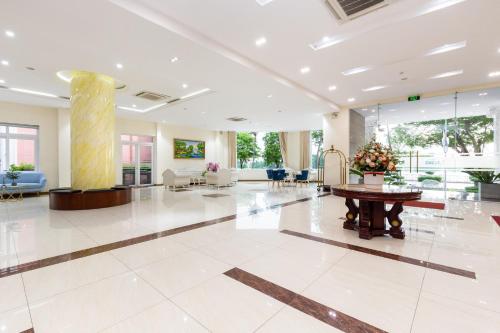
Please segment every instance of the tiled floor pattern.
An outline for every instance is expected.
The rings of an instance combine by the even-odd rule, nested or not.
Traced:
[[[207,198],[201,196],[212,192],[204,189],[175,193],[158,188],[137,190],[135,203],[124,207],[71,214],[47,211],[45,198],[26,199],[22,205],[9,204],[0,206],[0,238],[1,266],[5,267],[97,246],[244,212],[236,220],[212,225],[1,278],[0,325],[2,332],[21,332],[32,327],[38,332],[336,332],[337,328],[223,274],[235,267],[317,303],[385,331],[394,332],[497,332],[500,325],[500,266],[499,249],[500,229],[489,217],[500,213],[499,204],[455,201],[447,203],[445,211],[438,212],[432,209],[406,208],[407,238],[403,241],[384,237],[361,241],[354,232],[342,229],[342,223],[338,218],[346,211],[342,200],[330,196],[279,206],[279,204],[315,196],[315,188],[267,190],[267,184],[242,184],[234,188],[221,191],[229,197]],[[476,280],[282,233],[285,229],[398,255],[475,272]],[[465,218],[461,220],[433,217],[434,213]],[[412,231],[408,229],[432,230],[434,234]]]

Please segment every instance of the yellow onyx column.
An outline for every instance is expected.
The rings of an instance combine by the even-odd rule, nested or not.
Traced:
[[[101,74],[75,70],[72,74],[71,87],[71,178],[72,188],[85,190],[90,189],[111,188],[115,183],[114,138],[115,128],[115,84],[113,78]]]

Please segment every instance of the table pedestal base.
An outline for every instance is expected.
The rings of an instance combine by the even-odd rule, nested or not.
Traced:
[[[344,223],[344,229],[355,230],[357,229],[359,233],[359,237],[363,239],[370,239],[374,236],[381,236],[389,233],[393,238],[404,239],[405,237],[405,233],[402,227],[402,221],[399,217],[399,214],[403,211],[402,202],[396,202],[389,211],[385,211],[385,203],[382,201],[377,201],[359,200],[359,206],[358,208],[352,198],[346,198],[345,204],[349,209],[346,215],[346,220]],[[391,227],[388,231],[386,228],[386,217]],[[356,220],[359,214],[359,224]]]

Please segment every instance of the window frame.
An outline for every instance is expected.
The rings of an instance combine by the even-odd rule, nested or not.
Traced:
[[[34,140],[34,163],[35,171],[39,171],[39,158],[40,152],[39,145],[40,127],[37,125],[30,125],[24,124],[10,123],[0,122],[0,126],[6,126],[6,133],[0,133],[0,139],[5,139],[6,141],[5,147],[6,167],[9,168],[11,164],[14,164],[10,160],[10,139],[30,140]],[[32,135],[30,134],[26,134],[10,133],[10,128],[14,127],[36,129],[36,134]]]

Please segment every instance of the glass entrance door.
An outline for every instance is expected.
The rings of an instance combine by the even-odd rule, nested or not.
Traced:
[[[122,181],[123,185],[143,186],[145,185],[153,185],[154,163],[154,138],[150,136],[121,135],[122,147]]]

